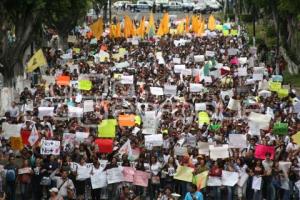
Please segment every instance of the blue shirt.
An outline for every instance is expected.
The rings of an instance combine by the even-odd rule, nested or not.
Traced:
[[[185,200],[195,200],[195,199],[198,200],[203,200],[203,196],[201,192],[198,191],[192,194],[189,192],[187,193],[184,199]],[[194,196],[194,199],[193,198]]]

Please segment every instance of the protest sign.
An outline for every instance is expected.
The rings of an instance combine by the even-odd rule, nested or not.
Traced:
[[[246,172],[242,172],[241,174],[240,172],[240,176],[239,180],[237,184],[238,186],[243,187],[247,180],[248,180],[249,176]]]
[[[240,134],[229,134],[229,140],[228,145],[229,143],[229,148],[238,148],[242,149],[247,147],[247,142],[246,135]]]
[[[206,51],[205,54],[206,57],[214,57],[215,56],[215,52],[213,51]]]
[[[25,129],[21,130],[21,135],[20,133],[21,136],[23,145],[29,145],[29,143],[28,139],[31,133],[31,130],[23,130]]]
[[[193,177],[193,185],[194,183],[197,187],[197,190],[200,190],[206,187],[207,183],[208,175],[209,171],[205,171]]]
[[[180,72],[186,68],[186,66],[184,65],[174,65],[174,72],[177,73],[182,73]]]
[[[150,176],[151,175],[147,172],[142,171],[138,170],[136,170],[134,175],[134,179],[133,184],[138,186],[147,187],[148,187],[148,183]]]
[[[282,82],[283,80],[283,79],[282,75],[272,75],[272,81],[275,82]]]
[[[247,68],[245,67],[241,67],[239,68],[238,69],[238,76],[243,77],[247,76],[248,75],[247,70]]]
[[[248,117],[248,119],[250,122],[251,123],[255,123],[258,129],[268,129],[269,127],[270,122],[271,118],[269,115],[263,114],[252,112],[251,112]]]
[[[183,69],[181,72],[182,75],[185,76],[191,76],[192,74],[192,69]]]
[[[198,147],[198,151],[200,155],[207,155],[208,157],[209,153],[209,146],[210,144],[206,142],[198,142],[197,147]]]
[[[180,156],[188,155],[188,151],[186,147],[175,146],[174,149],[174,154]]]
[[[255,150],[255,158],[262,159],[262,160],[266,158],[265,157],[266,153],[270,153],[271,154],[271,158],[273,161],[275,154],[275,150],[274,146],[258,145],[256,145]]]
[[[278,122],[279,123],[275,123],[273,127],[273,133],[277,135],[284,135],[288,134],[288,123],[284,123]]]
[[[125,68],[130,66],[130,65],[126,60],[125,62],[117,63],[115,63],[115,67],[118,69],[120,69]]]
[[[71,150],[75,147],[74,146],[76,135],[72,133],[64,133],[63,136],[62,145],[64,150],[67,151],[67,150]]]
[[[204,62],[205,60],[205,59],[204,55],[195,55],[194,57],[194,61],[195,63]]]
[[[207,186],[222,186],[222,181],[221,177],[209,176],[207,182]]]
[[[237,55],[238,50],[235,48],[230,48],[226,51],[228,51],[228,55],[231,56]]]
[[[122,75],[121,78],[121,84],[133,84],[134,80],[134,76],[133,75],[125,76],[127,75]]]
[[[203,85],[202,84],[190,83],[190,92],[201,92],[203,89]]]
[[[133,114],[129,115],[125,114],[126,115],[119,115],[118,120],[118,122],[119,126],[124,127],[130,127],[135,126],[135,115],[131,115]]]
[[[38,117],[41,119],[45,116],[53,117],[54,115],[54,107],[38,107]]]
[[[57,85],[64,86],[68,86],[70,83],[70,76],[58,76],[56,79],[56,81]]]
[[[270,91],[266,90],[262,90],[258,92],[258,95],[265,98],[270,97],[272,93]]]
[[[117,167],[116,168],[112,168],[107,170],[106,173],[107,171],[107,180],[108,184],[118,183],[124,181],[123,173],[122,172],[121,168]]]
[[[282,170],[287,177],[289,172],[289,171],[292,164],[291,162],[281,161],[279,161],[279,170]]]
[[[195,111],[206,111],[206,103],[195,103]]]
[[[68,106],[68,117],[79,117],[79,118],[83,116],[83,108],[80,107]]]
[[[134,182],[134,179],[135,169],[131,167],[123,167],[122,174],[123,172],[124,181],[129,182]]]
[[[173,58],[173,63],[176,64],[180,64],[181,62],[181,58]]]
[[[22,168],[18,169],[18,173],[19,175],[24,174],[31,174],[32,170],[31,167],[24,167],[26,168]]]
[[[172,95],[176,96],[177,92],[177,86],[175,85],[169,85],[165,84],[164,87],[164,94],[167,95]]]
[[[241,57],[239,58],[238,59],[239,63],[242,65],[246,64],[247,62],[247,57]]]
[[[275,92],[279,91],[281,88],[281,82],[274,82],[270,81],[269,84],[269,90]]]
[[[232,98],[230,98],[227,108],[231,110],[237,111],[241,109],[240,100],[236,100]]]
[[[264,74],[265,70],[265,68],[263,67],[254,67],[253,70],[253,74]]]
[[[113,138],[115,137],[116,129],[117,122],[116,119],[104,119],[100,124],[99,126],[98,124],[98,134],[99,132],[98,136],[104,138]]]
[[[220,158],[224,159],[229,157],[228,145],[224,145],[220,146],[209,145],[210,158],[213,160],[218,160],[216,159]]]
[[[188,182],[192,182],[193,178],[193,173],[194,169],[189,167],[183,166],[180,165],[177,169],[175,174],[174,175],[174,179],[183,181]]]
[[[238,182],[239,178],[239,174],[237,172],[233,172],[222,170],[222,185],[226,186],[230,186],[232,187]]]
[[[42,140],[41,142],[41,146],[40,153],[43,155],[59,155],[60,153],[60,141],[50,140]]]
[[[234,97],[233,96],[233,91],[231,88],[230,90],[222,91],[220,93],[221,98],[224,100],[225,100],[225,97],[228,96],[230,98]]]
[[[98,147],[100,153],[111,153],[113,150],[113,140],[111,139],[97,139],[96,138],[95,143]]]
[[[262,181],[262,177],[260,176],[253,176],[252,185],[252,189],[255,190],[261,190]]]
[[[200,126],[201,124],[201,126],[205,124],[207,124],[207,126],[210,122],[210,118],[207,112],[202,111],[198,113],[198,122]]]
[[[254,81],[259,81],[263,80],[263,74],[253,74],[253,76],[252,77]]]
[[[94,110],[94,101],[92,100],[85,100],[83,104],[83,110],[84,114],[86,112],[93,112]]]
[[[22,124],[10,124],[6,122],[3,122],[2,125],[3,135],[5,138],[16,137],[20,137],[20,133],[22,126]]]
[[[23,145],[21,137],[10,137],[10,143],[12,150],[22,150],[24,146]]]
[[[68,35],[67,42],[70,43],[76,43],[77,41],[77,39],[75,35]]]
[[[289,90],[288,89],[284,89],[282,88],[278,90],[277,93],[279,98],[281,99],[287,97],[289,94]]]
[[[152,135],[145,135],[145,146],[148,147],[162,146],[163,142],[163,139],[162,134],[156,134]]]
[[[163,90],[163,88],[159,87],[150,87],[150,90],[151,94],[159,96],[164,95]]]
[[[75,139],[80,142],[85,142],[83,141],[89,137],[89,132],[76,132],[75,135]]]
[[[89,80],[79,80],[78,83],[78,89],[83,90],[84,90],[88,91],[92,89],[92,82]]]
[[[294,142],[299,145],[300,145],[300,132],[299,130],[296,134],[292,135],[293,142]]]
[[[147,111],[146,110],[145,115],[143,119],[143,134],[155,134],[156,132],[157,125],[157,121],[155,111]]]
[[[107,186],[107,177],[106,172],[104,172],[97,170],[97,172],[92,175],[91,175],[90,179],[91,177],[91,181],[92,189],[94,189],[103,188]]]

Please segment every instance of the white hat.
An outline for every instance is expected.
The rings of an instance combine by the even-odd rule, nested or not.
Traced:
[[[55,187],[54,187],[50,189],[49,192],[53,192],[58,193],[58,189]]]

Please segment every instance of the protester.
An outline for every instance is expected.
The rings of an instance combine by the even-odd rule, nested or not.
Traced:
[[[299,199],[300,153],[299,149],[300,139],[300,102],[294,89],[285,79],[274,71],[276,63],[267,61],[256,48],[249,45],[243,26],[232,22],[223,23],[211,16],[207,20],[194,16],[190,19],[180,19],[169,22],[169,16],[165,14],[159,25],[151,22],[145,23],[146,16],[139,23],[133,21],[127,16],[122,20],[117,20],[98,35],[98,30],[93,29],[93,25],[77,27],[75,35],[69,35],[66,48],[58,48],[53,35],[48,47],[43,50],[48,66],[40,66],[36,71],[37,83],[20,91],[20,99],[15,99],[2,121],[0,156],[0,171],[3,176],[3,190],[9,200],[16,200],[16,187],[20,186],[22,199],[111,199],[158,199],[162,200],[181,199],[227,199],[252,200]],[[281,74],[284,67],[280,66]]]

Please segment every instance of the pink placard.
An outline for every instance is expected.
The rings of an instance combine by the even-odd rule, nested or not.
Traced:
[[[275,153],[275,148],[273,146],[257,145],[255,148],[255,158],[261,159],[265,159],[265,154],[269,152],[271,155],[271,159],[274,159]]]
[[[231,59],[230,64],[234,65],[238,65],[239,63],[238,59],[236,58],[238,57],[235,57]]]
[[[135,170],[131,167],[123,167],[123,171],[122,171],[124,179],[124,181],[129,182],[134,182],[134,178]]]
[[[136,170],[134,176],[134,180],[133,184],[136,185],[146,187],[148,186],[148,181],[150,176],[149,173],[137,170],[137,172]]]

